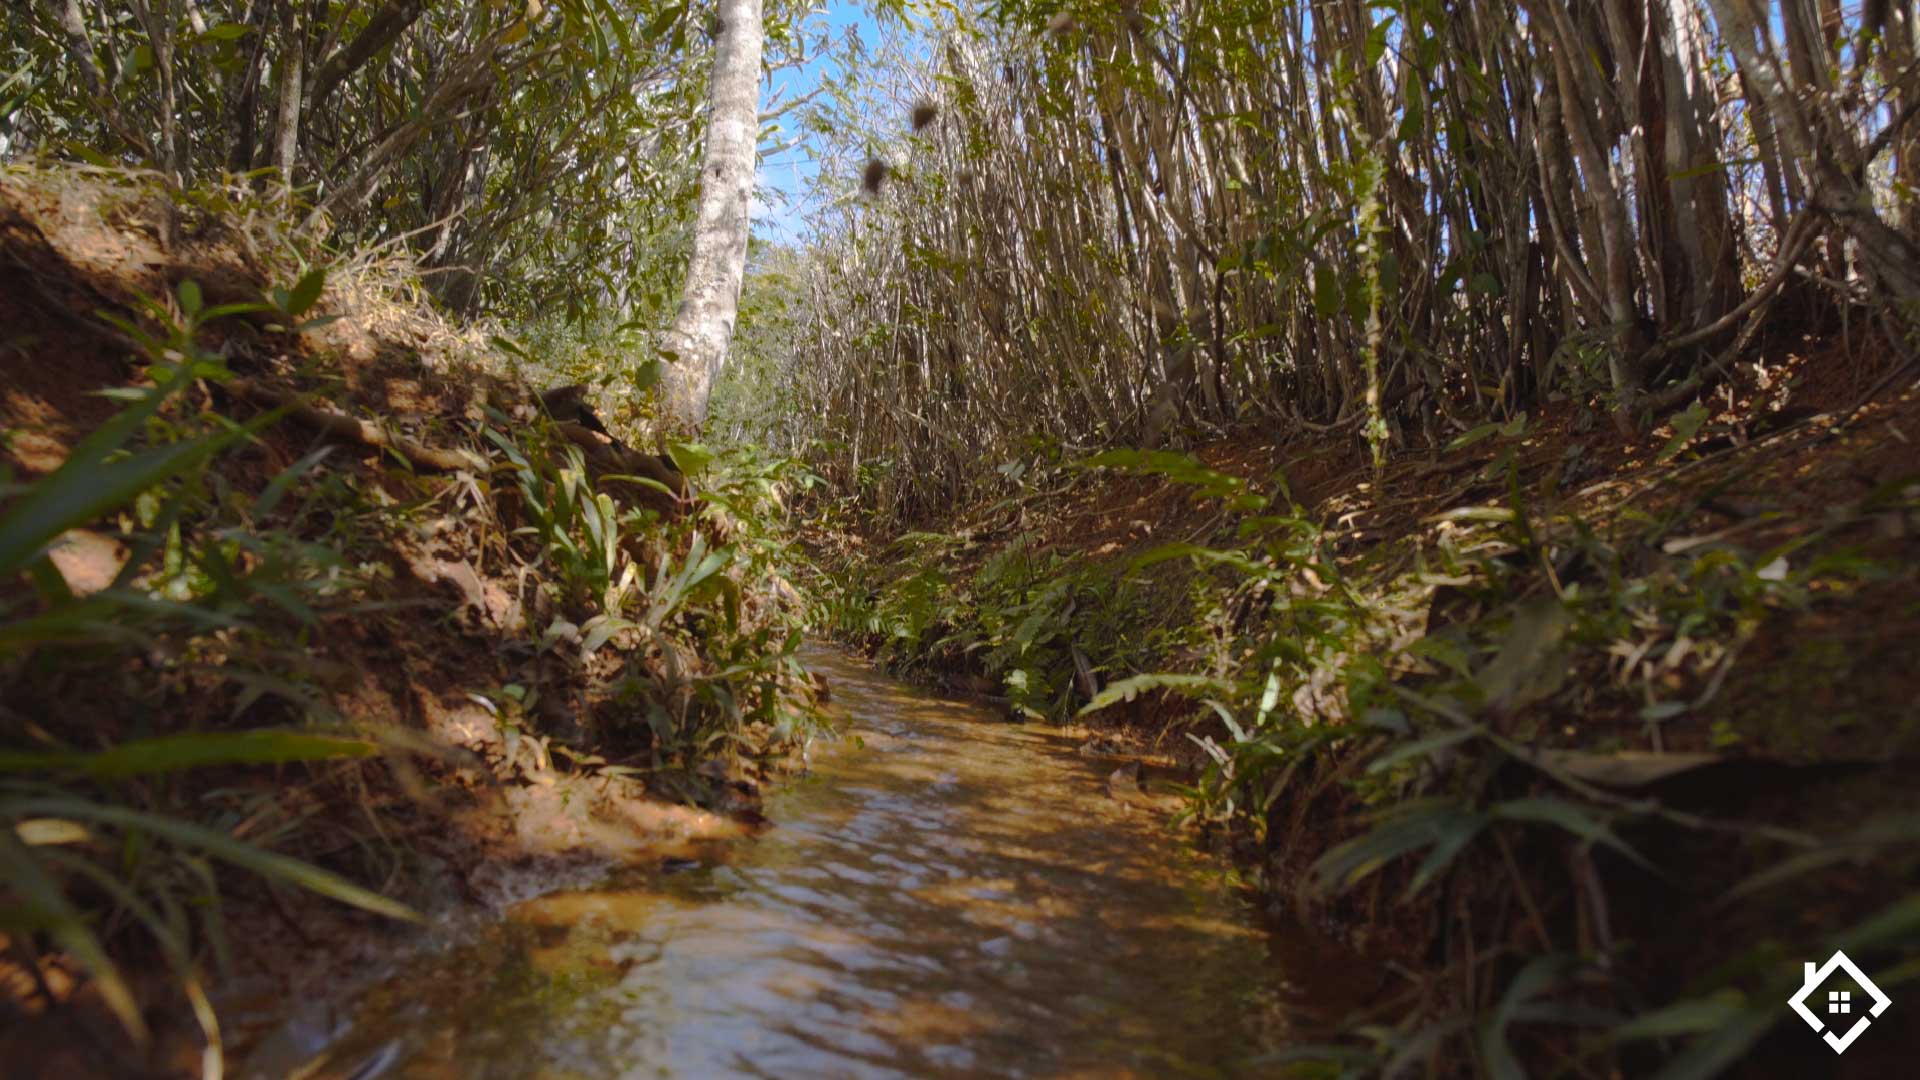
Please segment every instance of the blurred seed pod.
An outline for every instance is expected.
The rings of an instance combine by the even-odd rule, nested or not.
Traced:
[[[935,122],[939,115],[939,109],[932,101],[923,99],[914,106],[911,115],[913,130],[917,132],[923,130]]]
[[[864,170],[862,178],[862,185],[865,191],[870,195],[878,194],[891,170],[887,163],[877,158],[870,158]]]

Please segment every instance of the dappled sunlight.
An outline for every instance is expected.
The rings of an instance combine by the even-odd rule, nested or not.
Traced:
[[[811,652],[808,664],[826,676],[847,737],[816,750],[814,772],[768,797],[774,829],[724,848],[696,870],[622,874],[599,890],[550,894],[522,903],[479,941],[387,982],[371,996],[332,1060],[344,1064],[390,1054],[412,1075],[458,1075],[462,1069],[518,1075],[795,1075],[993,1074],[1143,1076],[1198,1065],[1220,1068],[1260,1049],[1250,1033],[1237,1029],[1237,1002],[1270,991],[1274,979],[1263,937],[1208,863],[1188,850],[1152,814],[1129,813],[1102,794],[1100,765],[1073,754],[1054,733],[1001,722],[980,707],[918,695],[832,653]]]

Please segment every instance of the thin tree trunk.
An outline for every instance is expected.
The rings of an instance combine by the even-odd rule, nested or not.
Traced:
[[[671,361],[663,383],[665,428],[684,433],[697,432],[704,422],[713,383],[725,364],[734,328],[747,253],[758,138],[758,97],[763,37],[761,0],[718,0],[719,25],[710,84],[710,114],[697,208],[694,244],[681,305],[662,345]]]
[[[395,42],[422,17],[427,7],[425,0],[393,0],[372,17],[361,32],[346,46],[335,50],[317,65],[317,70],[306,91],[307,97],[304,108],[308,111],[324,107],[332,93],[346,80],[377,54]]]
[[[1844,129],[1810,120],[1800,107],[1800,100],[1773,55],[1761,47],[1762,10],[1744,0],[1708,0],[1750,88],[1767,104],[1788,157],[1805,171],[1812,209],[1833,216],[1852,235],[1874,276],[1893,298],[1907,305],[1920,303],[1920,248],[1882,220],[1874,208],[1870,190],[1841,164],[1854,164],[1856,149],[1843,143]]]
[[[279,59],[277,117],[275,130],[273,163],[277,167],[284,190],[290,193],[294,187],[300,127],[304,52],[298,9],[293,0],[285,0],[280,17],[281,55]]]
[[[230,139],[226,158],[228,171],[232,173],[248,172],[253,166],[256,152],[256,111],[267,54],[266,34],[259,31],[268,24],[271,13],[263,9],[249,9],[246,24],[253,29],[245,69],[226,105],[226,127]]]
[[[1894,116],[1901,117],[1920,100],[1920,86],[1916,86],[1914,66],[1916,61],[1915,14],[1911,3],[1885,3],[1878,59],[1882,78],[1894,91]],[[1920,235],[1920,169],[1920,129],[1908,120],[1906,130],[1897,134],[1892,143],[1894,157],[1895,201],[1892,211],[1893,222],[1912,238]]]
[[[390,168],[434,127],[456,113],[496,80],[495,58],[508,43],[507,38],[518,24],[511,24],[492,32],[474,46],[472,52],[456,61],[429,94],[417,114],[400,123],[383,135],[372,149],[361,155],[353,172],[338,182],[307,218],[304,227],[315,230],[341,212],[354,208],[373,191]]]
[[[159,168],[177,185],[185,186],[187,179],[187,161],[184,133],[178,119],[172,0],[162,0],[156,10],[143,0],[133,0],[132,9],[148,38],[158,82],[160,142],[157,147]]]
[[[42,5],[63,31],[63,42],[70,61],[79,72],[89,95],[100,110],[102,120],[113,133],[151,163],[158,163],[158,154],[150,142],[125,116],[115,96],[107,74],[99,62],[85,24],[78,0],[42,0]]]

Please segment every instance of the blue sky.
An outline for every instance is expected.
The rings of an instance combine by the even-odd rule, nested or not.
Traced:
[[[755,201],[755,234],[767,240],[795,241],[804,230],[802,197],[817,169],[805,145],[763,158],[759,176],[760,191],[768,193]],[[823,78],[841,74],[837,52],[824,55],[811,53],[805,65],[776,72],[763,90],[763,102],[789,102],[817,88]],[[808,18],[806,27],[809,40],[825,29],[837,44],[851,30],[870,43],[876,39],[875,19],[861,2],[828,2],[823,11]],[[798,111],[780,117],[781,129],[770,142],[777,145],[791,141],[798,129]],[[786,197],[785,207],[777,198],[767,197],[775,192]]]

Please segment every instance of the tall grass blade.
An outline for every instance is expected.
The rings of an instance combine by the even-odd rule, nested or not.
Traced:
[[[32,853],[8,830],[0,830],[0,878],[15,892],[23,907],[7,914],[4,920],[13,927],[44,929],[91,974],[105,1003],[135,1042],[145,1045],[150,1034],[128,985],[78,911],[66,897],[58,883],[46,873]]]
[[[22,799],[8,805],[12,813],[67,817],[147,832],[190,848],[197,848],[231,864],[362,909],[397,920],[419,922],[422,917],[405,905],[356,885],[338,875],[290,857],[270,852],[201,826],[160,815],[71,798],[51,797]]]

